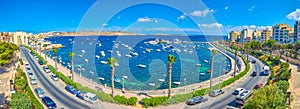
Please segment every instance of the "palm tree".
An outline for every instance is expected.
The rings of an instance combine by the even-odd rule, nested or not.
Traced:
[[[52,49],[53,54],[54,52],[54,56],[55,60],[54,58],[55,63],[55,67],[57,71],[57,64],[56,59],[56,55],[58,51],[58,49],[54,47]]]
[[[47,63],[46,52],[47,44],[43,44],[43,46],[42,46],[44,49],[44,54],[45,60]]]
[[[27,37],[27,44],[26,45],[30,44],[29,43],[30,37]]]
[[[234,57],[235,61],[234,59],[235,62],[233,75],[235,79],[236,74],[237,60],[237,55],[238,49],[235,49],[235,54],[234,52],[235,59]]]
[[[214,56],[217,55],[218,51],[216,49],[212,48],[211,51],[212,52],[210,66],[211,71],[210,74],[210,91],[212,91],[212,84],[213,72],[213,68]]]
[[[41,55],[41,45],[42,47],[41,42],[38,43],[39,47],[39,55]]]
[[[109,58],[108,59],[108,64],[110,65],[111,71],[111,77],[112,91],[112,97],[114,97],[114,70],[115,72],[114,68],[116,63],[118,63],[118,60],[113,57]]]
[[[38,40],[34,40],[35,45],[34,43],[35,47],[34,46],[36,53],[37,51],[37,45],[36,47],[37,43],[36,45],[37,41]]]
[[[172,64],[176,62],[176,57],[170,54],[168,56],[168,88],[169,86],[168,91],[168,96],[170,99],[171,95],[171,80],[172,68]]]
[[[74,56],[74,52],[70,52],[68,53],[69,55],[72,67],[71,69],[72,77],[72,81],[75,82],[75,78],[74,69],[74,61],[73,60]]]

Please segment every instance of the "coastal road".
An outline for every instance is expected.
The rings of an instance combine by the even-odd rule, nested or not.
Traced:
[[[37,60],[32,57],[28,50],[22,47],[21,46],[21,51],[26,59],[29,63],[31,67],[31,69],[38,80],[38,85],[47,93],[44,93],[55,101],[59,108],[72,109],[88,109],[103,108],[100,103],[101,102],[94,103],[96,104],[91,104],[85,101],[79,99],[74,95],[71,94],[64,89],[65,84],[60,80],[61,81],[53,81],[50,77],[50,73],[48,74],[43,71],[41,65],[37,64]]]
[[[187,105],[183,108],[186,109],[223,109],[229,106],[240,108],[241,107],[234,102],[236,96],[231,93],[238,87],[244,88],[248,90],[252,90],[252,89],[257,83],[261,83],[265,84],[268,79],[268,76],[264,76],[260,75],[262,71],[263,66],[265,66],[260,60],[253,57],[249,55],[249,61],[256,60],[256,63],[254,64],[251,63],[250,72],[245,75],[246,76],[242,78],[231,85],[227,87],[224,88],[225,93],[217,97],[212,97],[208,96],[209,101],[202,103],[200,103],[196,105],[191,106]],[[252,77],[251,74],[254,71],[258,72],[259,75]]]

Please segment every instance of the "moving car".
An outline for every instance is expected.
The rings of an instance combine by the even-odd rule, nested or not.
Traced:
[[[77,97],[81,99],[84,99],[84,94],[85,96],[86,92],[80,92],[80,91],[76,94],[76,98]]]
[[[256,63],[256,61],[254,60],[252,60],[251,63]]]
[[[65,86],[65,89],[69,92],[73,94],[77,94],[77,90],[72,86],[69,85]]]
[[[46,96],[42,98],[43,103],[50,109],[58,108],[57,107],[57,106],[55,102],[50,98]]]
[[[49,66],[43,66],[43,70],[47,73],[50,73],[52,71],[47,67]]]
[[[220,95],[224,93],[224,90],[218,89],[216,89],[212,91],[209,95],[213,97],[215,97]]]
[[[262,83],[257,83],[254,87],[254,89],[258,89],[264,86],[263,85]]]
[[[57,78],[56,74],[52,74],[51,77],[54,81],[58,81],[58,76]]]
[[[257,72],[255,71],[253,71],[251,75],[252,76],[257,76]]]
[[[244,105],[247,98],[249,98],[252,94],[253,93],[249,90],[244,90],[242,93],[237,96],[235,102],[240,105]]]
[[[42,60],[38,60],[38,63],[41,65],[43,65],[43,61]]]
[[[237,95],[238,95],[244,91],[246,89],[242,88],[237,88],[237,90],[236,88],[232,94]]]
[[[194,105],[199,103],[207,101],[209,99],[206,97],[201,96],[197,96],[193,98],[188,100],[186,103],[186,104],[190,105]]]
[[[33,85],[37,84],[37,81],[35,77],[33,76],[32,76],[30,81],[32,85]]]
[[[40,88],[35,88],[35,91],[39,98],[43,98],[45,95],[44,91]]]
[[[84,100],[93,104],[94,103],[98,100],[98,97],[96,96],[97,95],[89,92],[88,91],[85,95],[84,93]]]

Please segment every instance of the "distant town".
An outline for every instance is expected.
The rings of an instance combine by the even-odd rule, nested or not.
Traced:
[[[263,43],[264,42],[268,40],[273,39],[277,41],[277,42],[281,44],[292,43],[296,43],[298,39],[299,41],[300,39],[300,20],[298,20],[294,25],[294,27],[292,27],[287,24],[277,24],[271,28],[267,28],[264,30],[258,30],[244,29],[241,31],[232,31],[229,33],[228,34],[228,39],[232,42],[241,42],[239,43],[249,42],[253,40],[258,41]]]

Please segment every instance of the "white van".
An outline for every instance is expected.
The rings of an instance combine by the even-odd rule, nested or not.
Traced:
[[[269,75],[270,71],[270,67],[269,66],[265,66],[263,67],[264,75]]]
[[[98,99],[99,98],[95,95],[97,94],[95,94],[88,92],[84,95],[84,100],[91,103],[95,103]]]

